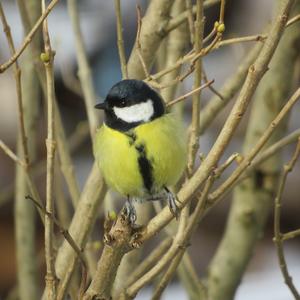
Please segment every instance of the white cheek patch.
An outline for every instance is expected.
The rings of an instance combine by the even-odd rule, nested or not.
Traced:
[[[127,107],[115,107],[113,108],[114,112],[118,119],[122,119],[124,121],[128,123],[142,122],[146,122],[150,120],[154,113],[154,110],[152,100],[151,101],[150,99],[145,102],[144,102]]]

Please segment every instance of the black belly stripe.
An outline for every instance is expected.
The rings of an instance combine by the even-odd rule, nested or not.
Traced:
[[[138,144],[140,145],[135,145],[135,149],[137,150],[139,154],[138,159],[139,169],[142,176],[143,182],[146,189],[147,189],[150,193],[153,185],[153,168],[151,164],[146,155],[146,150],[144,145],[142,144]]]
[[[133,131],[129,131],[124,134],[128,137],[128,139],[129,145],[132,146],[133,146],[136,141],[136,135]]]

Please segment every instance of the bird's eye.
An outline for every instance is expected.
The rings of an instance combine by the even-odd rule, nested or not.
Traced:
[[[125,107],[126,106],[126,102],[125,99],[121,99],[120,103],[119,101],[119,106],[121,107]]]

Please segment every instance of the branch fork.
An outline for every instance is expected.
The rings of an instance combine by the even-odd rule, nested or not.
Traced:
[[[98,262],[97,269],[93,279],[89,287],[83,297],[84,300],[90,300],[95,298],[104,299],[111,299],[111,290],[120,263],[124,255],[132,250],[140,247],[142,242],[140,241],[141,231],[143,227],[134,225],[130,221],[124,209],[123,209],[114,223],[110,217],[106,220],[105,225],[104,243],[105,245],[101,256]]]

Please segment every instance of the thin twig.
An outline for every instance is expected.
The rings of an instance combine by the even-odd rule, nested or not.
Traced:
[[[141,49],[141,45],[140,38],[142,23],[141,13],[141,9],[139,5],[136,5],[137,21],[137,26],[136,43],[136,47],[138,56],[143,69],[146,77],[149,77],[150,75],[147,68],[145,61],[144,61]]]
[[[122,73],[122,77],[123,79],[127,79],[128,77],[127,69],[125,52],[124,45],[123,32],[122,21],[122,17],[120,4],[120,0],[114,0],[116,17],[117,21],[116,20],[117,34],[117,42],[119,55]]]
[[[199,278],[198,274],[196,273],[195,266],[196,265],[191,259],[190,255],[186,252],[183,257],[182,262],[179,266],[178,274],[181,279],[185,282],[185,286],[191,300],[199,299],[199,297],[201,297],[200,299],[206,299],[206,288]]]
[[[54,53],[51,47],[47,20],[45,20],[43,24],[43,36],[45,51],[41,56],[41,58],[44,63],[46,72],[47,92],[47,109],[48,113],[47,120],[47,137],[46,141],[47,153],[47,163],[46,186],[46,211],[53,215],[54,213],[54,190],[53,186],[54,178],[54,164],[56,143],[54,137],[54,99],[55,95],[54,88],[54,78],[53,67]],[[47,213],[45,216],[45,247],[46,269],[46,274],[45,278],[46,284],[46,291],[47,299],[53,300],[56,299],[56,279],[54,263],[55,260],[53,238],[53,220]],[[42,9],[45,10],[45,2],[42,2]]]
[[[88,61],[84,44],[83,39],[83,35],[81,30],[80,23],[77,6],[77,0],[68,0],[67,2],[69,15],[72,23],[72,27],[75,38],[76,54],[78,65],[78,74],[82,89],[90,128],[91,139],[93,140],[99,121],[96,114],[94,107],[96,100],[96,96],[91,73],[90,67]]]
[[[256,34],[258,35],[254,35],[239,37],[228,39],[223,40],[218,42],[215,46],[214,48],[218,48],[222,46],[226,46],[232,44],[244,42],[249,42],[254,41],[259,42],[263,42],[266,40],[267,36],[262,34]]]
[[[73,72],[73,70],[70,63],[68,62],[63,62],[63,63],[59,65],[60,70],[61,78],[65,87],[80,97],[84,97],[83,96],[82,88],[78,79]]]
[[[224,171],[224,170],[230,166],[233,161],[237,160],[237,159],[240,155],[239,153],[235,153],[233,154],[220,166],[215,170],[214,171],[214,175],[216,178],[220,177],[220,176]]]
[[[186,10],[169,21],[169,22],[163,30],[166,34],[173,30],[179,26],[184,22],[186,21],[189,15],[189,11],[187,10]],[[208,0],[204,1],[204,9],[208,8],[220,2],[220,0]],[[196,5],[193,5],[192,9],[192,13],[195,14],[196,14]]]
[[[200,90],[192,95],[192,118],[189,133],[188,147],[187,170],[188,177],[190,177],[193,173],[194,166],[196,154],[200,146],[199,144],[200,128]],[[195,26],[195,30],[194,49],[195,53],[199,52],[202,48],[204,24],[203,19],[203,0],[197,0],[197,8]],[[199,58],[195,63],[195,67],[193,89],[197,89],[201,85],[202,73],[202,62]]]
[[[297,15],[292,18],[287,22],[286,27],[288,27],[292,25],[294,23],[300,20],[300,14]]]
[[[31,196],[27,195],[25,198],[32,201],[39,210],[40,211],[45,215],[43,216],[47,216],[52,219],[54,223],[58,228],[60,232],[64,237],[65,239],[73,249],[79,258],[82,266],[82,285],[84,286],[86,285],[87,269],[87,265],[85,259],[83,255],[83,250],[82,248],[80,249],[72,237],[67,229],[65,229],[52,213],[48,212],[43,206],[43,205],[38,202],[33,198]],[[57,295],[59,295],[60,294],[58,290]]]
[[[193,212],[190,217],[188,225],[185,231],[184,235],[190,237],[190,236],[195,229],[196,229],[205,210],[206,206],[207,199],[209,191],[213,184],[215,179],[214,176],[210,175],[205,183],[202,193],[201,193],[196,206]]]
[[[188,14],[187,19],[188,17],[188,22],[190,34],[190,40],[191,44],[194,44],[194,38],[195,34],[194,21],[193,16],[192,5],[191,0],[185,0],[186,4],[186,9]]]
[[[188,26],[187,22],[181,25],[173,31],[169,33],[169,35],[161,46],[157,55],[156,69],[161,70],[167,66],[172,65],[180,58],[185,54],[187,46],[190,40],[189,26]],[[161,79],[160,84],[166,84],[172,82],[173,80],[177,80],[177,83],[172,86],[161,91],[161,95],[164,100],[167,103],[173,99],[174,99],[176,92],[180,85],[179,77],[181,69],[179,68],[169,73]],[[171,12],[171,17],[176,16],[186,9],[186,5],[185,1],[179,0],[175,0]],[[183,111],[183,105],[175,107],[175,110],[178,115],[182,115]]]
[[[60,168],[65,179],[71,198],[72,203],[74,208],[76,208],[79,200],[80,192],[79,185],[75,173],[74,166],[70,152],[72,145],[68,143],[64,129],[59,109],[56,100],[54,103],[55,114],[54,112],[55,122],[55,130],[57,142],[57,151],[59,158]],[[91,132],[91,128],[92,127],[88,126],[89,130],[89,134]]]
[[[267,39],[267,35],[261,34],[256,34],[258,35],[253,35],[222,40],[218,39],[213,41],[215,42],[211,44],[209,48],[207,48],[205,52],[202,49],[200,53],[194,53],[196,52],[189,53],[180,59],[171,66],[168,67],[150,76],[147,80],[156,80],[160,78],[166,74],[173,71],[173,70],[178,68],[184,64],[185,63],[198,58],[205,55],[213,50],[217,49],[221,47],[237,43],[254,41],[257,42],[263,42]],[[300,18],[297,18],[293,23],[300,20]]]
[[[76,253],[80,259],[81,262],[84,266],[86,269],[86,263],[83,254],[83,250],[82,248],[80,249],[68,231],[68,230],[63,227],[60,222],[53,214],[46,210],[46,208],[32,197],[28,195],[25,198],[28,200],[30,200],[41,210],[45,217],[47,214],[53,221],[61,233],[68,242],[73,249]]]
[[[184,254],[184,252],[179,252],[174,258],[171,262],[165,273],[163,275],[159,280],[159,281],[155,289],[151,298],[151,300],[157,300],[161,299],[161,296],[163,292],[169,283],[172,279],[179,264]]]
[[[127,280],[126,283],[128,286],[132,284],[139,278],[147,272],[162,256],[167,250],[170,247],[172,240],[171,238],[166,238],[158,245],[156,247],[149,255],[149,256],[142,260],[141,262],[137,267],[130,275]]]
[[[224,100],[224,97],[212,86],[214,85],[209,85],[208,87],[212,93],[213,93],[218,96],[221,100]],[[208,79],[205,71],[203,65],[202,66],[202,76],[205,83],[206,81],[206,83],[210,81]]]
[[[200,133],[203,134],[208,127],[216,117],[219,113],[235,95],[241,87],[247,75],[248,70],[250,66],[256,59],[262,47],[262,44],[257,44],[249,53],[244,59],[236,71],[231,77],[226,80],[224,84],[220,89],[220,93],[223,97],[223,101],[220,101],[219,97],[215,96],[210,99],[207,104],[201,111],[202,116],[200,120]]]
[[[169,20],[169,13],[174,1],[170,0],[154,0],[149,3],[146,14],[143,18],[142,26],[140,32],[140,41],[141,47],[140,52],[142,56],[148,71],[151,68],[156,56],[156,53],[163,39],[166,35],[162,32],[161,32]],[[138,54],[137,44],[135,44],[133,48],[127,64],[128,74],[129,78],[144,79],[145,75],[144,69],[140,62],[140,58]]]
[[[298,230],[289,231],[291,232],[284,233],[281,235],[282,241],[283,241],[295,238],[300,235],[300,229],[296,229]]]
[[[88,122],[80,122],[70,136],[68,140],[68,143],[70,150],[71,153],[75,152],[82,144],[86,140],[89,133],[89,127],[87,123]],[[39,161],[34,163],[31,168],[31,172],[33,177],[33,179],[35,179],[39,177],[44,173],[46,169],[45,165],[47,160],[43,158],[43,159]],[[12,198],[14,190],[14,182],[3,188],[0,195],[0,206],[6,203]],[[64,162],[65,166],[61,166],[62,170],[63,168],[70,169],[70,165],[65,165],[65,160]],[[25,168],[25,163],[24,166]],[[78,194],[79,196],[79,191]],[[73,196],[72,199],[73,201]],[[75,204],[74,207],[76,206]]]
[[[171,101],[166,104],[166,107],[169,107],[182,101],[186,99],[190,96],[200,91],[214,83],[214,80],[211,80],[206,83],[200,86],[185,94]]]
[[[285,185],[287,179],[288,173],[292,171],[294,166],[296,163],[300,155],[300,140],[299,138],[296,149],[290,161],[284,166],[278,189],[277,195],[275,199],[274,214],[274,233],[275,237],[274,240],[277,251],[277,254],[280,268],[286,284],[289,288],[296,300],[300,300],[300,295],[293,283],[292,277],[290,276],[286,262],[283,249],[283,236],[280,229],[281,211],[281,205],[282,197]]]
[[[209,41],[210,41],[213,36],[214,38],[215,32],[216,34],[216,30],[215,25],[212,30],[203,40],[203,44],[205,44]]]
[[[103,200],[106,191],[106,187],[100,174],[98,166],[94,164],[83,189],[81,193],[80,198],[70,225],[69,227],[69,231],[77,245],[83,248],[88,240],[88,236],[97,216],[99,215],[99,209],[100,205]],[[58,288],[61,297],[58,299],[64,299],[67,288],[71,277],[77,264],[77,255],[67,241],[64,241],[58,252],[56,262],[56,270],[60,280]]]
[[[220,9],[219,23],[222,24],[224,23],[225,9],[226,0],[221,0]]]
[[[58,2],[60,0],[52,0],[49,4],[48,6],[43,13],[34,26],[25,38],[21,46],[17,52],[6,62],[1,65],[0,66],[0,73],[2,73],[12,65],[18,58],[23,52],[26,48],[31,42],[33,37],[37,31],[49,14],[54,7]]]
[[[283,119],[299,99],[300,97],[300,88],[298,88],[292,96],[286,103],[274,120],[271,123],[260,138],[257,143],[249,152],[243,159],[239,166],[235,170],[225,182],[212,193],[210,194],[209,199],[211,201],[215,201],[225,194],[234,183],[239,177],[247,168],[251,163],[254,158],[262,148],[268,140],[278,125]]]
[[[0,141],[0,147],[4,152],[6,154],[15,162],[19,164],[23,167],[26,167],[27,166],[25,162],[16,155],[1,139]]]
[[[157,80],[163,76],[177,69],[183,65],[185,63],[190,62],[190,66],[188,71],[179,78],[180,82],[181,81],[194,71],[194,66],[196,61],[200,58],[206,55],[212,51],[217,43],[221,38],[220,34],[215,37],[211,44],[204,48],[202,48],[199,52],[191,51],[193,52],[187,54],[172,65],[167,67],[164,69],[146,78],[146,81],[149,81],[149,83],[153,80]]]
[[[14,67],[14,74],[17,94],[18,106],[18,114],[20,133],[22,144],[22,149],[25,163],[28,167],[29,163],[29,154],[26,134],[24,121],[23,104],[22,94],[21,75],[21,70],[19,67],[18,62],[19,61],[15,60]],[[9,47],[11,56],[14,56],[16,52],[15,49],[14,43],[12,38],[10,28],[6,20],[6,19],[2,6],[1,2],[0,5],[0,17],[3,25],[3,29],[5,33]]]
[[[233,187],[237,185],[242,181],[248,177],[254,170],[266,160],[282,149],[283,147],[296,141],[300,135],[300,129],[297,129],[285,137],[284,137],[266,149],[254,159],[250,166],[249,166],[240,178],[234,183]]]

